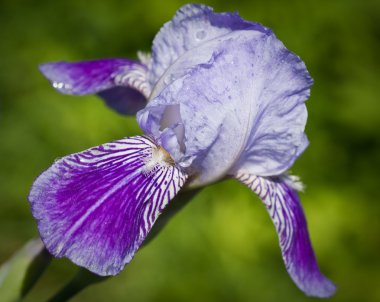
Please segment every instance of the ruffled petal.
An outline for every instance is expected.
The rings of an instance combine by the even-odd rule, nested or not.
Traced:
[[[62,93],[76,95],[97,94],[104,99],[110,107],[121,113],[135,113],[146,105],[146,99],[150,93],[150,86],[147,81],[147,67],[140,63],[123,59],[104,59],[102,60],[76,62],[72,63],[66,62],[48,63],[40,66],[40,70],[47,79],[51,82],[53,87]]]
[[[161,78],[152,93],[153,98],[145,108],[139,112],[137,116],[141,128],[156,137],[160,136],[163,129],[180,124],[185,128],[182,141],[184,153],[182,158],[175,158],[178,163],[193,159],[192,167],[196,170],[198,176],[192,180],[194,185],[203,185],[217,180],[229,173],[234,173],[248,170],[257,175],[278,175],[288,169],[307,146],[307,141],[304,131],[307,115],[305,101],[309,95],[309,89],[312,81],[303,62],[286,48],[272,33],[265,33],[254,30],[236,30],[221,37],[211,40],[184,54],[171,66]],[[174,106],[178,106],[177,114],[168,114]],[[163,87],[160,92],[156,93],[157,87]]]
[[[114,275],[120,272],[125,264],[129,263],[147,235],[155,221],[168,203],[185,183],[187,176],[176,167],[166,152],[147,136],[136,136],[116,141],[92,148],[80,153],[67,156],[57,161],[37,178],[32,187],[29,197],[33,215],[37,219],[40,235],[49,252],[58,257],[65,257],[99,275]]]
[[[294,162],[308,146],[309,142],[304,132],[307,119],[307,111],[305,102],[310,95],[310,91],[313,81],[308,72],[305,65],[299,57],[287,50],[284,46],[276,37],[272,36],[262,45],[257,49],[260,54],[254,63],[256,76],[254,84],[257,92],[255,98],[256,106],[245,147],[241,154],[239,159],[233,168],[231,173],[245,173],[266,176],[280,175],[290,169]]]
[[[172,20],[168,22],[164,25],[156,36],[153,42],[152,53],[152,69],[150,75],[150,82],[152,86],[156,83],[170,65],[186,52],[199,46],[206,42],[229,33],[233,31],[250,29],[262,32],[267,32],[271,31],[260,24],[244,20],[236,13],[214,13],[212,8],[204,5],[196,4],[188,4],[178,10]]]
[[[294,189],[299,185],[291,183],[288,178],[268,178],[245,174],[239,174],[234,177],[249,187],[252,191],[256,193],[263,202],[274,224],[278,234],[281,249],[286,268],[291,277],[298,287],[308,295],[323,298],[332,296],[336,290],[335,285],[320,272],[311,244],[308,233],[306,220],[297,194]]]

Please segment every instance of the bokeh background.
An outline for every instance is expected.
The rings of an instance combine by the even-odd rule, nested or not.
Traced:
[[[380,301],[380,196],[379,191],[380,147],[380,106],[379,101],[380,75],[380,1],[361,0],[205,1],[219,11],[239,11],[244,18],[260,22],[273,29],[279,38],[305,61],[315,82],[308,105],[309,115],[307,131],[311,144],[293,168],[293,173],[300,175],[307,186],[306,192],[301,196],[308,220],[310,233],[321,268],[338,286],[338,292],[330,301]],[[86,1],[76,0],[54,1],[3,1],[0,5],[0,262],[5,261],[30,238],[37,237],[36,224],[31,215],[27,198],[28,190],[35,177],[58,157],[112,140],[140,133],[134,118],[120,116],[106,108],[102,101],[94,97],[71,97],[58,94],[38,72],[37,65],[43,62],[65,60],[71,61],[109,57],[136,58],[136,50],[149,51],[154,35],[185,1],[130,0]],[[207,188],[173,219],[157,238],[139,253],[120,275],[83,291],[74,301],[313,301],[296,288],[284,269],[273,226],[262,204],[248,189],[233,181],[226,181]],[[53,293],[74,275],[77,268],[68,260],[55,260],[26,301],[42,301]]]

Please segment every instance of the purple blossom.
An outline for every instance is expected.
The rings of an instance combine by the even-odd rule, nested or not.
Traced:
[[[67,156],[57,161],[35,180],[29,196],[33,215],[37,219],[40,235],[47,249],[56,257],[65,257],[99,275],[117,275],[133,257],[166,205],[184,188],[196,188],[229,177],[237,179],[246,185],[261,198],[277,230],[285,266],[296,285],[308,295],[326,298],[334,293],[335,287],[319,270],[309,237],[305,217],[296,191],[302,188],[296,177],[285,174],[309,143],[304,132],[307,116],[305,102],[309,95],[312,82],[304,63],[278,40],[271,30],[259,24],[242,20],[237,13],[214,13],[210,7],[199,5],[186,5],[179,10],[171,21],[165,24],[154,39],[151,56],[140,56],[140,60],[110,59],[73,63],[60,62],[41,65],[41,71],[59,92],[76,95],[97,94],[111,107],[123,114],[137,114],[137,120],[145,135],[125,138]]]

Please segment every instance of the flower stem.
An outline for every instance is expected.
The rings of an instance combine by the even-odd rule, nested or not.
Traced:
[[[152,239],[154,239],[157,235],[166,225],[171,217],[172,217],[177,213],[184,207],[185,207],[192,198],[201,191],[201,187],[196,189],[193,189],[181,191],[167,206],[157,220],[150,231],[148,235],[145,239],[142,246],[143,247],[150,243]]]
[[[66,284],[61,290],[48,300],[48,302],[62,302],[67,301],[73,297],[87,287],[91,285],[108,279],[108,277],[102,277],[92,273],[90,271],[81,268],[73,278],[73,279]]]

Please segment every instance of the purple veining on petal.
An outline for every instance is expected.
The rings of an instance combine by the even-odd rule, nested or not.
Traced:
[[[150,93],[150,86],[147,81],[147,67],[138,62],[122,59],[102,59],[102,60],[75,62],[71,63],[67,62],[48,63],[40,66],[40,70],[44,75],[52,84],[52,86],[62,93],[75,95],[98,94],[103,98],[110,107],[121,113],[130,113],[134,114],[146,105],[146,99]]]
[[[143,136],[137,136],[116,141],[92,148],[80,153],[70,155],[59,160],[39,176],[33,185],[29,197],[33,215],[37,220],[40,234],[47,248],[54,256],[61,257],[66,256],[75,263],[86,268],[99,275],[116,275],[131,260],[161,212],[184,184],[186,177],[173,163],[167,160],[167,153],[150,138]]]
[[[264,33],[271,33],[270,29],[267,28],[258,23],[247,21],[243,19],[236,13],[214,13],[212,8],[204,5],[196,4],[188,4],[180,8],[172,19],[164,25],[154,39],[152,50],[152,68],[149,81],[152,86],[156,83],[169,66],[175,62],[178,58],[186,52],[200,46],[206,42],[234,31],[243,30],[249,30],[258,31]]]
[[[167,127],[182,122],[184,129],[183,142],[184,158],[175,158],[179,164],[185,159],[193,158],[194,167],[198,173],[198,177],[193,179],[193,184],[197,186],[216,181],[230,172],[252,171],[258,175],[278,175],[289,169],[308,144],[304,132],[307,116],[305,103],[312,81],[303,62],[286,48],[274,35],[253,30],[238,30],[204,43],[193,50],[189,50],[176,61],[161,78],[152,93],[152,98],[148,105],[137,114],[140,127],[146,132],[156,137],[160,134],[159,130],[163,128],[164,120]],[[178,114],[167,119],[165,115],[168,107],[178,106]]]
[[[266,178],[253,175],[243,174],[238,174],[235,177],[250,188],[254,192],[258,195],[263,202],[274,224],[278,234],[283,258],[288,272],[298,287],[308,295],[323,298],[332,296],[336,289],[335,285],[320,272],[315,255],[313,251],[308,233],[306,220],[297,193],[288,185],[288,180],[284,181],[280,178]]]

